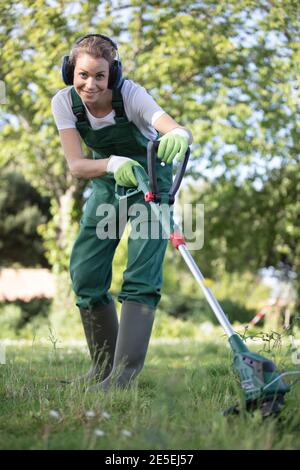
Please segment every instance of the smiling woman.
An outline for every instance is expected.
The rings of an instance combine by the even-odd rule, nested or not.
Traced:
[[[59,91],[52,99],[52,108],[67,162],[73,177],[93,179],[93,191],[86,206],[81,222],[79,234],[72,251],[70,267],[72,281],[92,360],[92,368],[82,379],[95,379],[99,382],[95,387],[106,390],[114,383],[121,388],[129,385],[143,367],[151,334],[155,310],[161,296],[162,276],[162,267],[167,241],[162,237],[158,239],[129,237],[128,246],[128,261],[123,283],[118,299],[122,304],[121,320],[119,326],[114,302],[109,292],[112,276],[112,263],[115,251],[121,238],[125,215],[120,212],[119,200],[115,196],[115,182],[124,187],[137,187],[133,166],[142,166],[147,171],[147,142],[157,139],[158,133],[164,134],[158,149],[158,158],[165,162],[164,167],[157,161],[157,176],[160,193],[168,193],[172,182],[172,161],[174,157],[183,158],[192,139],[189,131],[178,124],[156,103],[143,87],[122,77],[122,66],[117,54],[117,45],[108,37],[96,34],[80,38],[63,61],[62,75],[67,87]],[[97,227],[108,211],[98,210],[109,205],[117,217],[118,230],[107,234],[107,238],[97,238]],[[133,221],[131,207],[135,204],[142,204],[145,208],[145,224],[150,228],[145,232],[151,235],[148,207],[141,194],[136,194],[127,204],[128,212],[125,216],[125,221]],[[93,160],[84,157],[80,138],[93,150]],[[121,363],[124,367],[115,381],[115,371],[120,369]]]
[[[112,110],[112,90],[108,89],[109,71],[109,63],[103,58],[95,59],[86,53],[81,53],[77,59],[74,71],[74,86],[78,94],[84,101],[89,110],[97,117],[102,117]]]
[[[95,59],[88,54],[80,54],[77,60],[74,71],[74,87],[79,95],[85,102],[90,111],[97,117],[102,117],[102,114],[106,115],[109,107],[112,110],[111,104],[112,100],[112,91],[108,89],[109,63],[104,58]],[[97,116],[99,111],[100,111],[101,116]]]
[[[111,101],[112,103],[112,91],[109,87],[109,77],[114,61],[114,56],[117,50],[107,41],[103,40],[105,46],[102,50],[102,57],[93,57],[90,52],[90,48],[75,47],[71,54],[70,60],[74,67],[74,75],[73,84],[79,96],[84,100],[86,105],[93,114],[97,117],[101,117],[112,110]]]

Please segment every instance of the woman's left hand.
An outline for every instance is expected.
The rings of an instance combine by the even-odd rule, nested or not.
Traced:
[[[189,135],[184,129],[180,128],[176,128],[171,131],[165,134],[160,140],[157,155],[159,159],[166,163],[170,164],[177,155],[179,160],[183,160],[189,145]]]

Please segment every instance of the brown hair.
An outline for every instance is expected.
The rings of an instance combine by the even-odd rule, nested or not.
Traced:
[[[71,50],[69,60],[71,64],[75,66],[78,56],[83,53],[86,53],[90,55],[95,58],[104,58],[109,64],[110,67],[117,55],[117,51],[109,41],[101,37],[97,36],[90,36],[74,44]]]

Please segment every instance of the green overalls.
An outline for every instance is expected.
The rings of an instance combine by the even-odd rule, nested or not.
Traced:
[[[111,285],[113,256],[120,240],[119,235],[119,201],[115,196],[115,181],[112,175],[106,175],[92,179],[93,190],[86,204],[80,224],[80,232],[75,242],[71,256],[70,269],[73,288],[77,297],[77,305],[81,308],[90,308],[97,304],[108,304],[112,299],[108,291]],[[73,87],[71,91],[73,112],[77,117],[76,128],[87,146],[93,150],[93,159],[107,158],[112,154],[131,158],[137,161],[147,170],[146,152],[148,140],[139,130],[133,122],[129,122],[126,116],[120,89],[113,91],[112,106],[116,114],[115,118],[116,124],[97,130],[93,130],[90,125],[81,99]],[[156,239],[132,239],[129,235],[128,242],[128,257],[127,266],[123,276],[123,282],[118,301],[129,300],[155,307],[158,303],[161,296],[160,292],[162,284],[162,264],[168,240],[162,238]],[[116,239],[99,239],[96,232],[97,224],[105,217],[97,214],[97,209],[100,204],[113,204],[117,215]],[[161,193],[168,193],[172,182],[172,165],[161,166],[157,161],[157,175],[158,185]],[[148,219],[142,222],[150,226],[150,213],[149,204],[145,203],[143,194],[139,193],[128,198],[127,203],[128,209],[134,204],[138,203],[147,206]],[[127,215],[126,221],[132,221],[132,217]]]

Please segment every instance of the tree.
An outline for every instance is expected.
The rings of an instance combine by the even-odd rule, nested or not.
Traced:
[[[71,247],[78,228],[79,215],[83,204],[82,194],[86,183],[72,178],[66,166],[59,140],[59,136],[52,117],[50,103],[55,92],[64,86],[60,76],[60,65],[62,56],[66,54],[77,36],[94,26],[94,14],[99,2],[80,2],[80,13],[73,13],[77,5],[72,1],[60,2],[42,0],[14,2],[1,0],[1,11],[2,25],[0,31],[1,63],[1,78],[6,83],[7,104],[2,107],[0,118],[1,139],[0,160],[1,167],[5,167],[12,160],[17,170],[22,172],[26,178],[42,195],[50,197],[52,219],[40,229],[46,250],[46,255],[50,263],[56,271],[67,269]],[[106,26],[107,17],[103,22]]]
[[[205,215],[206,221],[204,258],[206,263],[206,268],[210,274],[218,265],[221,261],[222,270],[229,272],[241,272],[249,269],[254,272],[263,267],[273,267],[298,274],[300,267],[300,240],[298,227],[300,223],[300,205],[299,192],[300,188],[299,165],[291,163],[272,170],[268,175],[268,179],[259,187],[254,185],[254,179],[248,178],[241,183],[233,177],[229,179],[223,176],[203,188],[200,198],[201,202],[205,204]],[[199,200],[199,194],[194,193],[195,201]],[[300,290],[299,278],[297,280],[297,289]]]
[[[110,2],[86,1],[21,0],[21,2],[7,1],[0,6],[3,20],[0,35],[2,77],[7,86],[8,104],[1,116],[4,141],[0,150],[0,159],[2,166],[12,159],[17,160],[27,179],[44,194],[50,196],[53,219],[45,226],[42,233],[50,262],[59,269],[66,269],[71,244],[76,232],[82,200],[83,185],[71,178],[65,164],[50,109],[51,96],[64,85],[59,77],[61,59],[78,36],[93,31],[100,31],[117,39],[125,75],[143,84],[167,111],[181,123],[190,127],[194,135],[193,160],[189,170],[195,181],[194,188],[200,189],[206,180],[219,176],[211,187],[221,197],[217,200],[211,192],[206,199],[208,213],[221,209],[220,213],[215,212],[216,223],[206,227],[215,243],[216,262],[235,267],[235,262],[227,257],[219,222],[223,216],[221,203],[227,193],[229,205],[238,190],[240,202],[233,216],[243,224],[243,207],[250,208],[249,193],[253,196],[253,224],[257,226],[267,219],[268,203],[259,206],[263,197],[255,188],[272,188],[274,168],[278,169],[279,194],[285,194],[286,176],[293,167],[297,175],[299,163],[299,90],[297,82],[299,75],[299,6],[297,0],[264,0],[257,2],[250,0],[223,0],[183,1],[151,0],[146,3],[140,0]],[[245,231],[243,263],[255,267],[263,262],[263,252],[268,251],[268,263],[276,263],[281,256],[278,249],[269,248],[280,227],[295,227],[298,222],[298,209],[282,214],[281,225],[274,223],[256,231],[256,240],[259,244],[260,262],[251,262],[254,249],[250,238],[253,233]],[[297,241],[290,235],[291,259],[296,252]],[[200,253],[203,258],[213,259],[207,248]],[[272,199],[271,190],[264,189]],[[298,206],[298,194],[294,206]]]
[[[194,179],[184,200],[191,198],[196,202],[205,203],[205,244],[203,249],[195,255],[207,274],[214,277],[226,272],[251,270],[255,272],[259,267],[274,266],[298,272],[300,241],[298,236],[299,216],[299,152],[300,148],[299,101],[300,7],[297,1],[227,1],[185,2],[147,2],[136,1],[129,26],[136,48],[130,45],[132,52],[131,75],[148,87],[164,107],[181,122],[192,128],[194,136],[193,161],[189,172]]]

